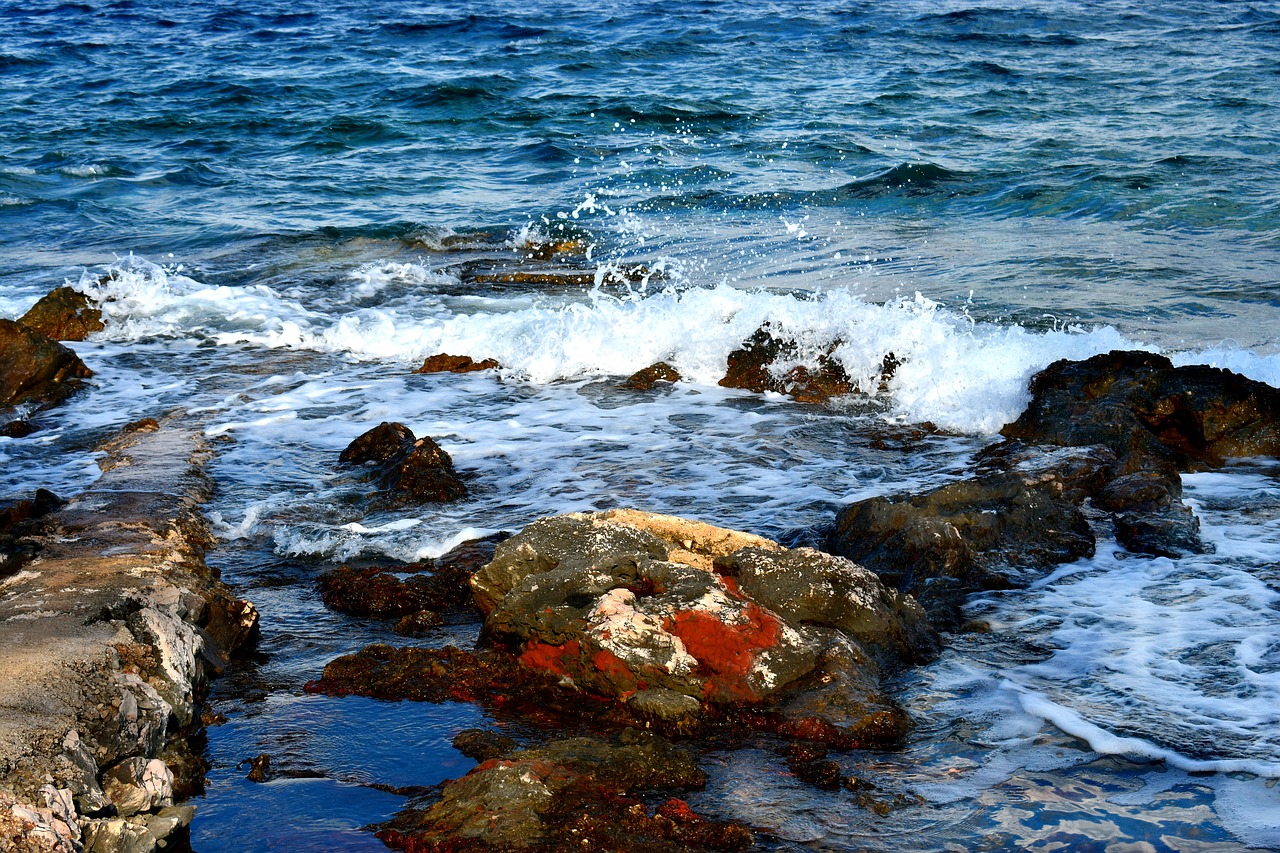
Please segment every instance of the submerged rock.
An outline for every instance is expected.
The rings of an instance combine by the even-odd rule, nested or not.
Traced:
[[[48,337],[10,320],[0,319],[0,408],[25,403],[40,407],[55,405],[74,393],[92,373],[73,351]]]
[[[463,778],[446,783],[436,802],[407,809],[379,830],[378,835],[389,847],[413,851],[510,849],[548,851],[578,849],[662,852],[748,849],[753,843],[752,832],[739,823],[711,821],[695,814],[683,801],[671,800],[653,811],[633,795],[651,789],[695,789],[705,785],[705,776],[688,753],[657,737],[631,733],[618,744],[582,737],[553,741],[537,748],[521,750],[482,763]]]
[[[371,465],[374,469],[374,479],[384,499],[393,505],[412,503],[455,501],[466,496],[466,488],[454,471],[451,457],[429,437],[416,438],[411,430],[403,424],[384,422],[355,439],[340,455],[339,462],[349,465]]]
[[[104,330],[101,310],[93,305],[86,295],[68,286],[62,286],[51,291],[43,297],[25,314],[17,322],[54,340],[67,341],[84,341],[89,335]]]

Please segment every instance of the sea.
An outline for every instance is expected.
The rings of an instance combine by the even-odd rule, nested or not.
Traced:
[[[1028,403],[1027,380],[1052,361],[1142,348],[1280,386],[1280,3],[1263,0],[894,0],[890,2],[422,0],[1,0],[0,5],[0,316],[17,318],[49,289],[68,284],[103,302],[106,330],[72,346],[96,373],[86,391],[42,417],[42,432],[0,442],[0,498],[44,487],[70,498],[97,478],[95,443],[131,421],[182,410],[211,441],[216,495],[205,508],[219,542],[208,561],[263,613],[261,646],[217,683],[210,703],[227,721],[208,730],[208,781],[191,832],[196,852],[384,849],[368,829],[405,805],[402,789],[459,777],[475,764],[449,745],[458,730],[485,725],[536,738],[521,720],[471,705],[402,703],[305,694],[328,660],[373,642],[474,645],[475,626],[449,625],[418,641],[323,608],[315,578],[336,564],[428,560],[463,542],[558,513],[626,506],[671,513],[796,543],[814,542],[849,501],[931,488],[969,475],[973,457]],[[711,781],[688,799],[703,814],[747,821],[768,851],[1218,851],[1280,848],[1280,461],[1263,457],[1184,476],[1186,496],[1215,552],[1176,559],[1131,555],[1102,530],[1096,556],[1059,567],[1022,590],[973,596],[967,612],[991,631],[951,635],[939,660],[898,676],[891,687],[916,724],[901,748],[835,756],[897,803],[887,816],[798,782],[767,740],[701,755]],[[373,510],[336,456],[353,438],[383,421],[399,421],[447,449],[472,492],[463,502]],[[820,405],[718,386],[729,354],[766,323],[812,361],[828,349],[867,392]],[[500,369],[466,374],[414,374],[424,357],[440,353],[497,359]],[[621,387],[629,374],[663,360],[682,377],[644,392]],[[276,775],[264,785],[245,780],[245,760],[266,752]],[[877,375],[889,352],[901,364],[882,389]]]

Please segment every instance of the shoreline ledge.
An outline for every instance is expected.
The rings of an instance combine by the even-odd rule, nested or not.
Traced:
[[[200,508],[213,490],[204,468],[212,454],[197,424],[177,413],[160,423],[148,418],[131,425],[100,446],[102,476],[92,487],[43,519],[32,541],[38,554],[16,572],[0,580],[0,850],[108,853],[187,849],[186,832],[195,807],[174,804],[201,790],[204,768],[193,740],[203,735],[202,705],[209,679],[221,673],[230,654],[256,638],[259,616],[251,603],[235,598],[203,558],[213,540]]]

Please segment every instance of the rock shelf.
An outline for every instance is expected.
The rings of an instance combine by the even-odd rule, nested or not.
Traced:
[[[201,702],[209,679],[226,666],[227,656],[254,638],[258,615],[250,602],[236,599],[203,560],[212,538],[198,509],[212,488],[202,468],[210,454],[197,427],[177,416],[160,423],[149,420],[130,426],[103,446],[102,477],[88,490],[45,518],[33,540],[37,555],[18,572],[0,581],[0,850],[110,853],[180,848],[195,808],[174,804],[199,787],[203,772],[186,740],[202,732]]]

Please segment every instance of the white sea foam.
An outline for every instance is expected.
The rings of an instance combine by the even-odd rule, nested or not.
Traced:
[[[882,361],[890,352],[902,363],[889,384],[889,407],[903,421],[928,421],[957,432],[990,433],[1017,415],[1026,403],[1028,377],[1058,358],[1081,358],[1114,348],[1136,346],[1110,327],[1032,332],[1019,327],[980,323],[918,295],[884,304],[871,303],[840,289],[809,297],[763,291],[746,291],[723,285],[617,297],[594,291],[567,297],[510,300],[444,299],[429,292],[444,276],[421,264],[384,264],[362,267],[351,275],[356,283],[340,308],[330,295],[287,297],[263,285],[235,288],[205,286],[190,278],[131,256],[115,264],[104,281],[86,273],[78,287],[103,304],[108,339],[123,340],[149,336],[205,336],[225,345],[240,343],[338,353],[357,359],[411,364],[437,352],[499,359],[508,375],[539,384],[590,377],[627,375],[662,359],[672,364],[690,382],[713,385],[723,376],[728,355],[764,324],[801,345],[801,359],[812,363],[827,347],[862,388],[877,389]],[[408,291],[372,305],[352,307],[349,300],[381,295],[394,285]]]

